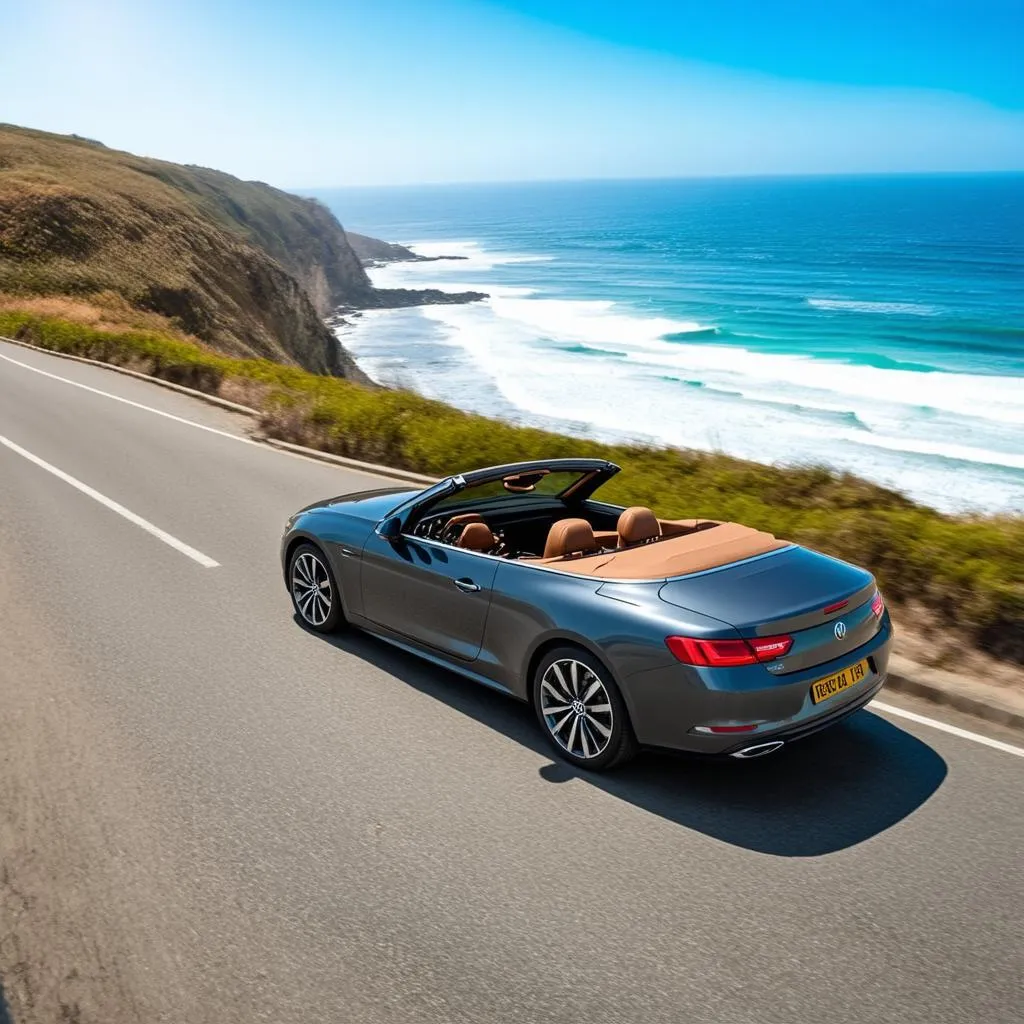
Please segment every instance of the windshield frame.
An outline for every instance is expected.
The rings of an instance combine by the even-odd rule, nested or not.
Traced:
[[[570,494],[574,501],[585,501],[595,490],[620,471],[620,467],[608,460],[587,458],[566,458],[517,463],[484,468],[445,478],[396,508],[386,518],[402,516],[402,532],[407,533],[443,499],[482,484],[507,477],[524,475],[542,470],[550,472],[578,472],[581,476],[557,494],[542,493],[539,497],[563,502]],[[522,492],[523,497],[533,496],[536,492]],[[516,496],[510,492],[509,497],[514,500]]]

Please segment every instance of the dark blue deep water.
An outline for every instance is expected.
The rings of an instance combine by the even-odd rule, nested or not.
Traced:
[[[318,193],[349,229],[413,245],[418,252],[469,258],[390,266],[373,272],[380,285],[473,287],[490,293],[488,303],[382,312],[365,316],[341,338],[371,374],[472,409],[589,436],[638,438],[732,453],[766,462],[825,462],[876,479],[942,508],[1021,509],[1024,505],[1024,175],[556,183],[341,190]]]

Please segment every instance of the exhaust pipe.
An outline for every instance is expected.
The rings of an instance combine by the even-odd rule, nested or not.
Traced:
[[[749,759],[764,756],[772,753],[778,750],[784,745],[784,741],[776,740],[760,744],[747,747],[733,753],[730,756],[741,759]]]

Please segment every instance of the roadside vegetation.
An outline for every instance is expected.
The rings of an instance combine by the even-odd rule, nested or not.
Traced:
[[[600,493],[619,504],[646,504],[665,516],[694,516],[736,520],[871,568],[891,602],[924,610],[945,642],[951,632],[996,657],[1024,664],[1024,516],[947,516],[851,475],[815,466],[768,467],[717,454],[582,440],[465,413],[406,391],[374,389],[266,360],[225,357],[177,331],[161,316],[140,313],[110,295],[85,299],[0,297],[0,333],[49,349],[123,366],[259,408],[265,435],[342,455],[441,477],[450,471],[526,459],[579,455],[609,458],[625,470]]]

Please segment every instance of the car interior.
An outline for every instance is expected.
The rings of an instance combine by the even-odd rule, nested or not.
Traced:
[[[555,568],[577,574],[612,577],[641,578],[697,571],[767,552],[787,545],[773,536],[738,524],[702,519],[678,520],[659,519],[650,508],[636,506],[625,509],[588,499],[574,500],[571,494],[534,494],[529,481],[520,476],[503,481],[503,489],[516,497],[511,499],[500,493],[477,498],[470,492],[446,508],[427,509],[413,526],[411,534],[480,553]]]

